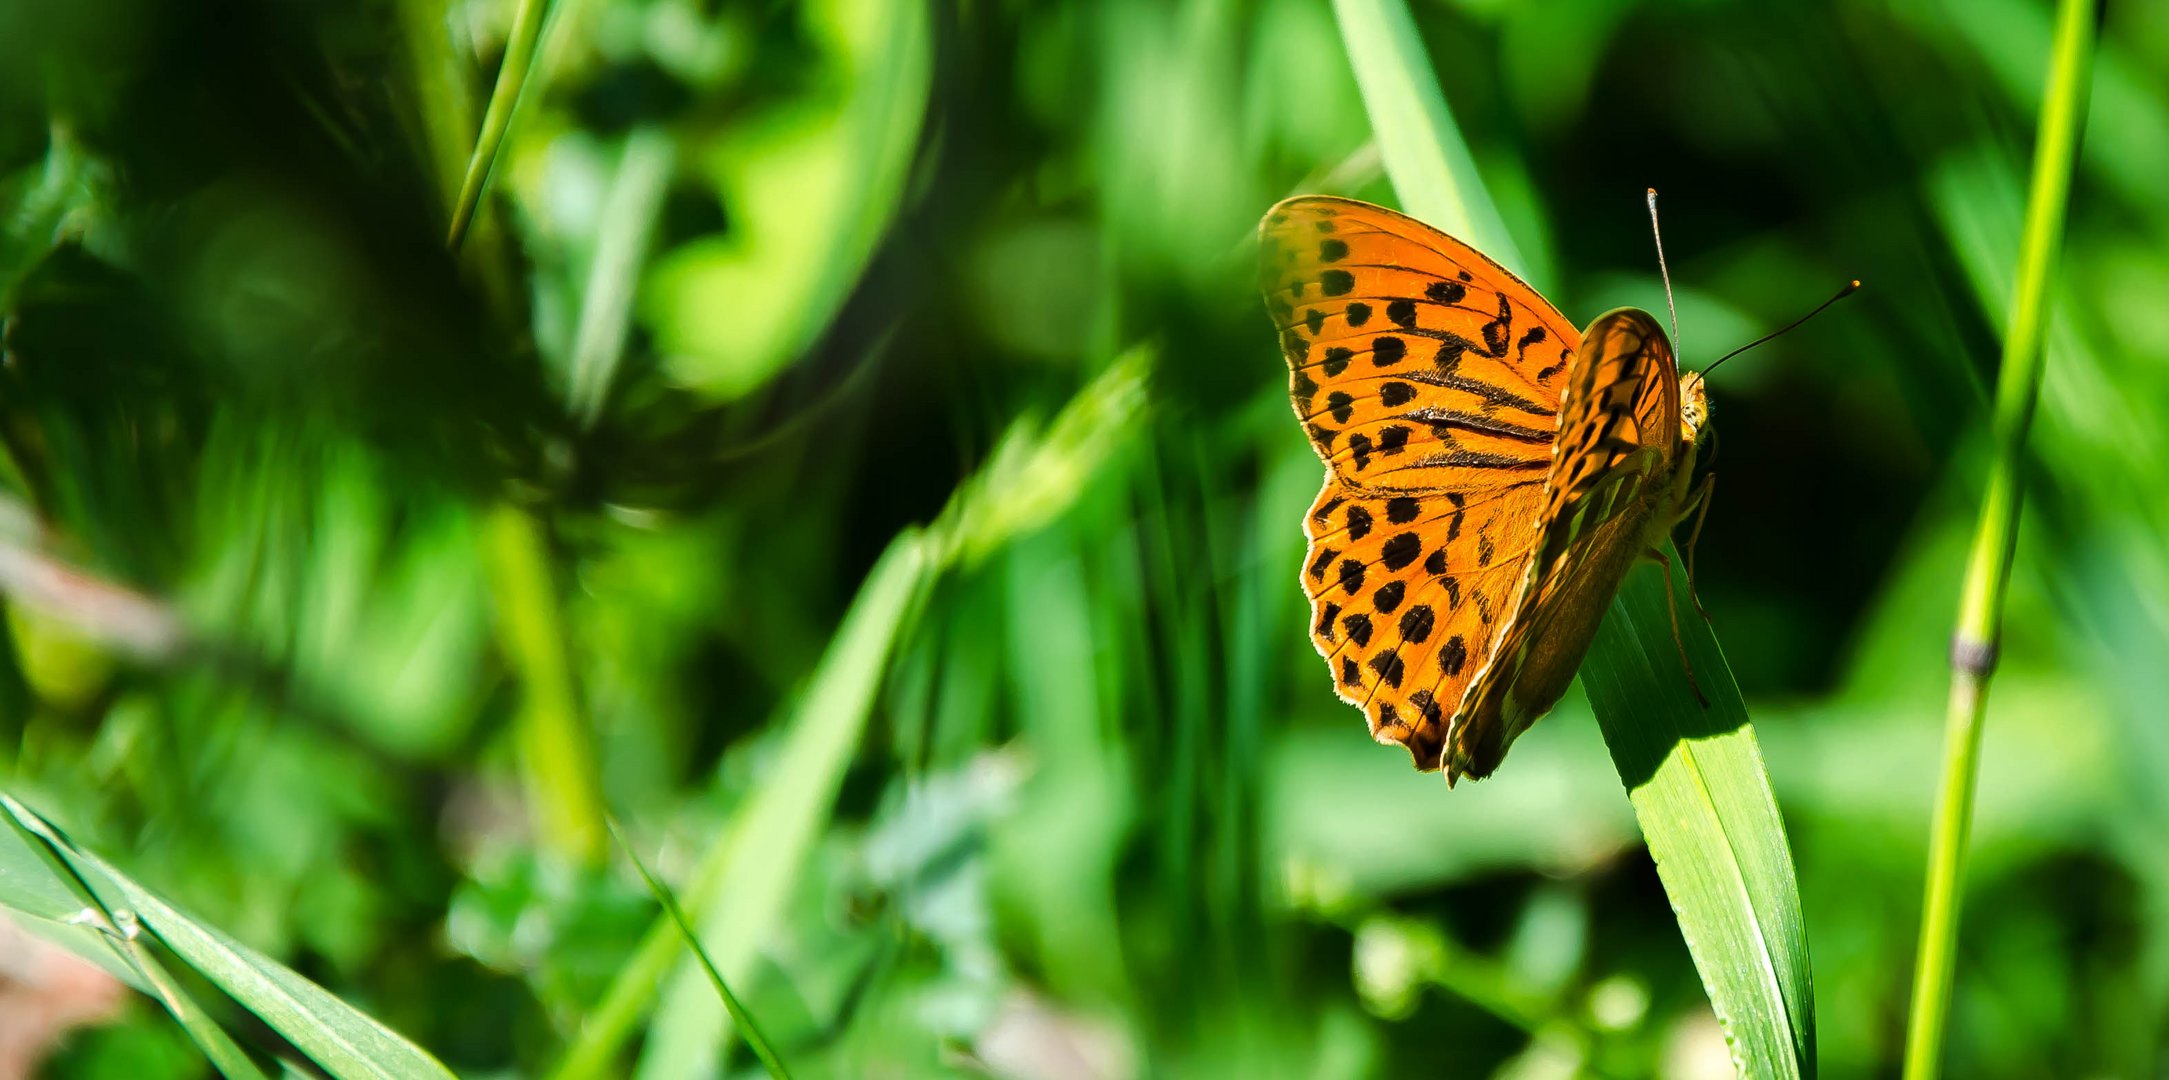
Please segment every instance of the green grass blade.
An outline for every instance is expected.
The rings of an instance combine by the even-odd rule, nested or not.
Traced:
[[[570,409],[583,428],[592,426],[602,410],[623,352],[638,284],[678,154],[675,139],[657,127],[641,126],[627,134],[605,202],[595,250],[584,289],[572,348],[568,396]]]
[[[129,982],[158,999],[216,1069],[230,1080],[261,1080],[264,1075],[216,1021],[190,996],[140,944],[141,925],[132,912],[112,910],[82,871],[73,864],[66,843],[41,820],[7,799],[3,805],[10,828],[21,845],[16,851],[37,856],[10,877],[40,882],[33,889],[68,906],[78,902],[82,908],[64,917],[67,925],[89,929],[89,937],[75,940],[59,939],[68,947],[79,950],[88,958],[103,961],[102,952],[116,957]],[[53,910],[48,904],[40,903],[38,909]]]
[[[741,984],[830,811],[837,783],[857,744],[896,640],[932,576],[952,566],[973,564],[1021,533],[1038,528],[1070,505],[1111,455],[1126,444],[1142,422],[1152,351],[1138,347],[1118,358],[1042,429],[1020,420],[981,470],[965,482],[931,528],[901,533],[870,573],[813,676],[805,697],[784,722],[791,725],[776,767],[692,873],[686,906],[703,917],[702,939],[712,943],[718,971]],[[652,926],[551,1074],[558,1080],[579,1080],[618,1075],[617,1054],[678,963],[684,938],[667,918]],[[728,1033],[697,973],[681,970],[666,990],[642,1062],[651,1075],[680,1075],[708,1064]]]
[[[909,529],[894,540],[868,578],[790,724],[774,767],[731,824],[713,901],[702,906],[699,936],[710,943],[722,971],[741,983],[750,977],[760,949],[772,934],[829,819],[846,766],[855,754],[895,641],[934,566],[923,532]],[[714,1071],[728,1027],[701,974],[682,966],[664,990],[641,1062],[640,1076],[704,1075]]]
[[[1806,1077],[1815,1075],[1815,1019],[1806,933],[1789,845],[1746,708],[1714,634],[1682,594],[1680,632],[1710,707],[1702,709],[1688,685],[1671,635],[1663,569],[1647,563],[1636,568],[1617,596],[1580,674],[1686,941],[1743,1076]]]
[[[794,714],[775,769],[696,868],[687,891],[689,905],[704,917],[702,939],[712,943],[719,971],[742,982],[797,879],[797,871],[826,822],[836,788],[868,716],[890,650],[931,566],[923,533],[911,529],[898,536],[868,576]],[[616,1056],[661,987],[657,1025],[670,1025],[666,1037],[651,1036],[643,1061],[671,1061],[670,1068],[714,1059],[726,1033],[713,996],[697,990],[700,974],[676,971],[685,938],[668,917],[658,921],[617,977],[552,1074],[560,1080],[622,1075]]]
[[[791,1074],[754,1018],[729,986],[671,891],[655,877],[612,819],[611,833],[706,974],[719,999],[756,1057],[775,1080],[790,1080]]]
[[[218,1071],[229,1080],[265,1080],[266,1076],[232,1039],[142,946],[132,922],[107,932],[117,941],[115,946]]]
[[[453,209],[446,246],[457,251],[471,226],[532,70],[546,23],[548,0],[520,0],[479,134]]]
[[[33,840],[49,855],[48,873],[58,878],[62,888],[75,892],[116,927],[124,927],[130,918],[172,953],[299,1048],[329,1074],[342,1080],[451,1080],[453,1074],[426,1052],[298,974],[212,928],[185,915],[96,856],[76,847],[52,824],[12,798],[0,794],[0,809],[28,843]],[[160,973],[137,967],[147,983],[157,988]],[[52,887],[31,888],[18,895],[51,896]],[[10,860],[0,860],[10,870],[21,869]],[[227,1075],[254,1076],[254,1071]]]
[[[2051,286],[2060,249],[2071,181],[2086,115],[2099,7],[2088,0],[2063,0],[2059,10],[2048,88],[2042,106],[2031,187],[1994,407],[1996,449],[1966,571],[1952,652],[1953,675],[1941,782],[1931,830],[1929,860],[1907,1038],[1904,1075],[1911,1080],[1933,1080],[1940,1072],[1960,916],[1961,896],[1989,679],[1993,671],[2021,507],[2025,447],[2039,395]]]
[[[1518,272],[1526,266],[1478,172],[1445,99],[1404,0],[1335,0],[1334,9],[1385,168],[1404,211],[1480,248],[1503,265]]]
[[[1711,704],[1706,711],[1694,700],[1679,669],[1659,571],[1644,566],[1628,577],[1583,664],[1583,682],[1710,999],[1742,1071],[1751,1076],[1792,1077],[1815,1075],[1814,1010],[1809,959],[1795,873],[1786,837],[1738,688],[1708,625],[1690,613],[1680,628]],[[1336,0],[1335,7],[1390,178],[1406,210],[1483,247],[1510,268],[1521,262],[1452,119],[1402,0]]]

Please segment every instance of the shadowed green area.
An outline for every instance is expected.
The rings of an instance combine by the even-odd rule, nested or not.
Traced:
[[[1517,744],[1496,778],[1453,791],[1367,739],[1305,640],[1299,521],[1322,472],[1295,422],[1245,245],[1264,207],[1298,190],[1439,208],[1469,194],[1395,194],[1385,167],[1427,158],[1478,173],[1488,215],[1568,317],[1663,304],[1641,193],[1662,190],[1685,358],[1696,365],[1793,317],[1854,276],[1864,292],[1714,377],[1717,499],[1697,553],[1698,582],[1788,829],[1815,976],[1813,1037],[1822,1076],[1891,1076],[1901,1051],[1953,613],[1991,447],[1987,396],[2008,307],[2052,26],[2047,0],[1756,5],[1588,0],[1420,3],[1367,47],[1341,37],[1377,0],[717,3],[676,0],[83,2],[0,8],[0,783],[160,933],[136,939],[193,1027],[148,995],[57,1049],[50,1076],[208,1076],[206,1020],[269,1075],[287,1058],[366,1076],[265,1011],[282,994],[334,1032],[366,1013],[459,1075],[758,1076],[707,976],[596,814],[613,812],[796,1076],[1726,1076],[1731,1057],[1601,730],[1579,690]],[[2169,256],[2169,10],[2129,3],[2107,10],[2049,318],[2030,478],[1985,736],[1943,1071],[1952,1076],[2151,1075],[2169,1055],[2169,727]],[[109,939],[35,849],[0,855],[0,901],[35,929],[95,954]],[[1370,117],[1410,109],[1379,64],[1428,55],[1460,144],[1375,146]],[[526,80],[479,188],[469,180],[507,58]],[[480,192],[456,252],[445,245],[467,188]]]

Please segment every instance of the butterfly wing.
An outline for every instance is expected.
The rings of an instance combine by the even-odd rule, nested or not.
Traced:
[[[1407,746],[1420,769],[1438,768],[1464,694],[1512,617],[1538,544],[1561,392],[1579,337],[1559,313],[1519,279],[1467,245],[1402,214],[1345,198],[1301,197],[1274,206],[1260,226],[1261,286],[1289,365],[1291,401],[1329,475],[1305,522],[1309,546],[1302,582],[1312,603],[1312,640],[1331,668],[1338,694],[1364,709],[1375,738]]]
[[[1557,701],[1571,682],[1616,591],[1636,558],[1660,540],[1674,520],[1680,470],[1691,466],[1692,446],[1682,438],[1679,377],[1672,348],[1652,315],[1621,308],[1593,320],[1568,368],[1557,441],[1542,504],[1540,539],[1515,606],[1518,614],[1468,692],[1464,719],[1454,727],[1447,765],[1450,776],[1484,777],[1494,770],[1513,740]]]

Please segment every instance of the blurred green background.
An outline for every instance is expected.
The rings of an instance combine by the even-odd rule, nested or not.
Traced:
[[[79,0],[0,3],[0,591],[0,763],[6,787],[146,883],[384,1020],[466,1075],[755,1075],[702,978],[649,939],[658,909],[594,815],[613,809],[633,846],[702,913],[716,957],[782,1054],[805,1076],[1727,1076],[1726,1051],[1596,728],[1578,692],[1522,741],[1498,779],[1452,791],[1367,739],[1305,640],[1299,519],[1322,474],[1286,408],[1285,373],[1251,282],[1247,236],[1272,200],[1306,190],[1391,201],[1328,1],[558,0],[473,231],[449,254],[445,230],[516,17],[514,0]],[[1700,593],[1752,706],[1800,869],[1827,1076],[1896,1075],[1958,579],[1986,455],[1985,404],[2008,294],[2051,17],[2041,0],[1732,4],[1678,0],[1414,3],[1439,78],[1535,282],[1576,322],[1614,305],[1662,306],[1641,192],[1662,190],[1686,361],[1702,364],[1861,277],[1864,293],[1715,378],[1718,497],[1699,548]],[[1990,720],[1948,1063],[1955,1077],[2163,1076],[2169,1060],[2169,206],[2169,4],[2109,4],[2051,332],[2035,472]],[[48,1065],[52,1076],[206,1076],[210,1069],[157,1004],[138,997],[116,1023],[75,1033]],[[276,1052],[277,1035],[225,1009],[243,1041]]]

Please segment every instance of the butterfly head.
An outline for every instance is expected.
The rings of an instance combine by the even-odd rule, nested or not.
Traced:
[[[1704,379],[1701,373],[1689,371],[1680,376],[1680,393],[1682,424],[1682,441],[1693,445],[1709,418],[1710,408]]]

